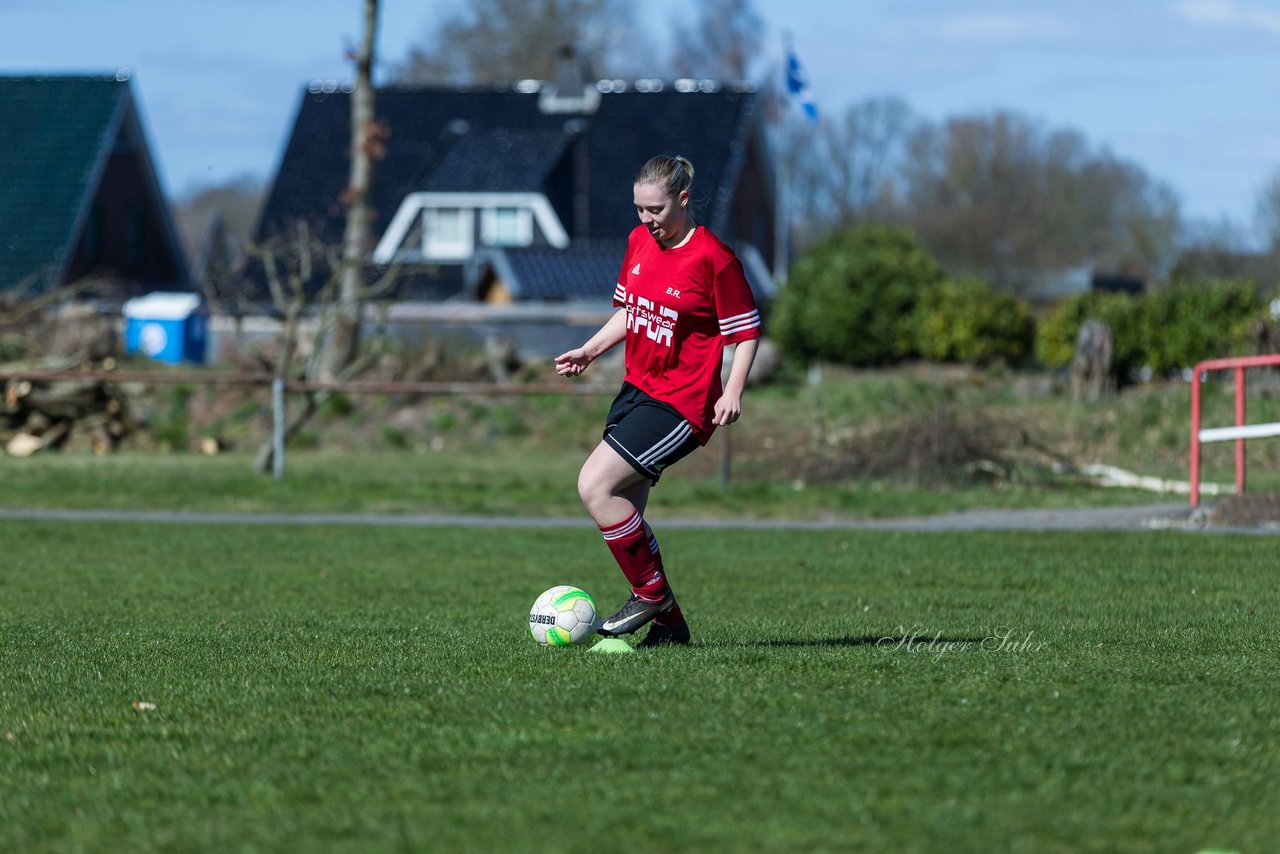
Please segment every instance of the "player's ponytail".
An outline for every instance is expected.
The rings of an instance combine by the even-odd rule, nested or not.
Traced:
[[[694,174],[693,164],[683,156],[658,155],[650,159],[642,168],[633,182],[637,185],[651,185],[661,187],[671,198],[678,198],[680,194],[691,190]]]

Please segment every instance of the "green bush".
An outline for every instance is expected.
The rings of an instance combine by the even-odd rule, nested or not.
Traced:
[[[924,358],[937,361],[962,362],[981,365],[999,362],[1015,365],[1025,362],[1032,350],[1035,338],[1035,323],[1028,307],[1013,294],[997,291],[982,280],[970,279],[940,281],[924,291],[915,309],[916,350]]]
[[[310,429],[303,429],[293,436],[290,442],[290,448],[294,450],[315,450],[321,448],[321,440],[320,435],[317,431]]]
[[[178,384],[167,388],[157,395],[156,410],[149,419],[149,428],[154,441],[173,450],[185,450],[190,442],[190,425],[189,404],[196,390],[188,384]]]
[[[1087,320],[1096,319],[1109,326],[1113,334],[1113,374],[1122,378],[1146,364],[1146,346],[1142,299],[1122,294],[1098,293],[1084,293],[1067,298],[1056,304],[1037,326],[1035,346],[1037,360],[1049,367],[1067,367],[1072,361],[1080,328]]]
[[[1121,378],[1144,366],[1161,376],[1187,368],[1202,360],[1242,352],[1247,348],[1250,331],[1265,315],[1268,301],[1253,283],[1231,280],[1179,282],[1167,287],[1139,297],[1100,293],[1081,294],[1062,301],[1039,323],[1036,340],[1036,357],[1047,366],[1060,367],[1071,364],[1079,329],[1087,319],[1098,319],[1112,328],[1114,340],[1113,374]]]
[[[331,421],[349,417],[357,410],[357,406],[349,395],[341,392],[333,392],[323,403],[318,414],[322,420]]]
[[[1224,280],[1179,282],[1148,295],[1144,300],[1145,339],[1147,343],[1147,363],[1156,374],[1163,375],[1189,367],[1202,360],[1242,353],[1247,346],[1249,334],[1254,325],[1265,317],[1267,301],[1252,282]]]
[[[390,448],[401,450],[408,448],[411,443],[412,437],[408,431],[389,424],[382,425],[381,431],[383,444]]]
[[[903,230],[876,224],[865,224],[832,234],[799,258],[776,305],[772,321],[775,335],[787,355],[805,360],[820,359],[851,365],[882,364],[915,355],[914,308],[923,291],[943,278],[938,264],[913,236]]]

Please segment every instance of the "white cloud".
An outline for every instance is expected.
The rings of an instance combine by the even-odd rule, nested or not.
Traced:
[[[1242,27],[1261,30],[1280,37],[1280,12],[1251,6],[1236,0],[1183,0],[1175,6],[1175,14],[1193,23]]]

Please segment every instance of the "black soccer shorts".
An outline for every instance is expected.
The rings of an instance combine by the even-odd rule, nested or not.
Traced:
[[[656,485],[663,470],[701,446],[689,422],[670,405],[654,398],[629,383],[624,382],[608,413],[603,438],[612,447],[640,474],[648,478]]]

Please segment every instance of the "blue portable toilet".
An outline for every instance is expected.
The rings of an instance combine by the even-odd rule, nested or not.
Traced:
[[[157,361],[173,363],[187,362],[201,364],[205,362],[206,348],[207,314],[203,309],[200,294],[177,292],[172,293],[156,292],[126,301],[123,311],[125,319],[125,351],[130,354],[140,352]]]

